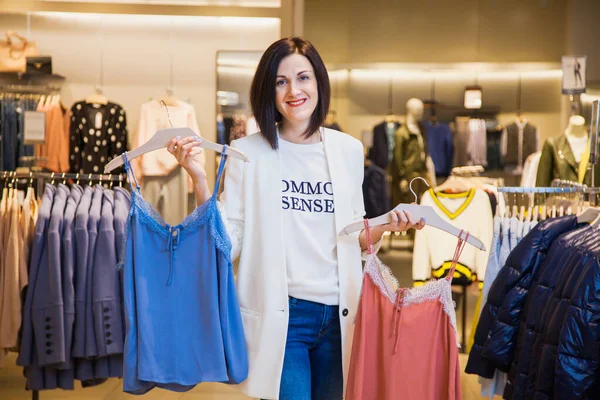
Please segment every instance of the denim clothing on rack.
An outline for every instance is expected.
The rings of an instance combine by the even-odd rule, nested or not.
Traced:
[[[499,269],[503,267],[511,251],[510,242],[510,218],[506,217],[502,218],[501,227],[500,251],[499,252],[498,261]],[[486,303],[482,303],[482,307],[483,305]]]
[[[22,156],[30,157],[34,155],[34,145],[25,145],[25,128],[24,130],[25,112],[23,111],[35,111],[37,106],[37,101],[33,99],[29,98],[21,100],[20,106],[20,110],[18,113],[18,128],[17,132],[18,148],[18,166],[25,164],[21,160]]]
[[[519,243],[524,236],[524,224],[525,222],[519,219],[518,222],[517,226],[516,239],[517,244]]]
[[[510,230],[509,234],[510,246],[510,251],[512,252],[517,245],[518,243],[519,229],[519,225],[520,221],[515,217],[511,217],[510,220]]]
[[[16,169],[16,165],[17,131],[17,127],[16,108],[12,101],[2,101],[2,107],[1,124],[2,130],[0,135],[2,140],[2,169],[5,171],[12,171]]]
[[[500,270],[504,266],[499,262],[502,246],[502,225],[503,218],[496,216],[494,219],[494,231],[488,264],[486,270],[484,284],[481,296],[480,309],[476,311],[481,313],[481,308],[487,303],[488,293]],[[481,385],[481,394],[491,398],[497,394],[502,395],[507,379],[507,373],[496,370],[492,379],[484,378],[478,378]],[[505,236],[508,240],[508,235]]]
[[[4,98],[0,100],[0,140],[1,144],[0,161],[0,169],[7,171],[12,171],[22,164],[20,160],[22,156],[33,156],[33,146],[24,144],[24,112],[27,111],[35,110],[36,101],[28,98],[24,99]]]

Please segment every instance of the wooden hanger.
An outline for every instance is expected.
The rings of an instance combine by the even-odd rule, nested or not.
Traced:
[[[166,96],[161,99],[166,105],[174,107],[178,105],[179,101],[179,100],[174,94],[174,90],[170,87],[169,86],[166,90]]]
[[[132,160],[146,153],[166,147],[171,140],[178,136],[182,138],[198,135],[191,129],[192,128],[174,128],[158,130],[148,141],[139,147],[127,153],[128,160]],[[248,162],[248,159],[243,152],[228,146],[225,151],[226,155]],[[203,139],[200,145],[200,147],[222,153],[223,151],[223,145],[208,141]],[[116,157],[105,166],[104,172],[108,173],[124,164],[122,157]],[[171,122],[169,115],[169,124]],[[161,101],[165,106],[167,105]],[[168,116],[168,107],[167,114]]]
[[[402,203],[394,208],[394,211],[399,210],[410,213],[411,216],[419,220],[424,219],[427,225],[444,231],[462,239],[466,236],[466,232],[462,231],[458,228],[441,218],[431,206],[417,205],[419,204],[405,204]],[[391,216],[387,213],[385,214],[368,220],[369,226],[375,226],[388,224],[392,221]],[[364,227],[364,220],[353,223],[345,227],[340,234],[341,236],[362,230]],[[467,242],[478,249],[485,251],[486,248],[482,241],[476,237],[469,234]],[[410,189],[415,197],[415,203],[418,197],[412,188],[412,184],[415,179],[421,179],[429,186],[425,180],[419,176],[410,181]],[[461,237],[461,231],[463,234]]]
[[[436,192],[442,192],[448,190],[459,192],[464,192],[476,187],[477,186],[467,179],[454,175],[450,175],[444,182],[435,189]]]
[[[104,105],[108,104],[108,99],[103,95],[103,91],[100,85],[96,85],[95,89],[95,93],[91,95],[85,99],[85,102],[89,104],[100,104]]]

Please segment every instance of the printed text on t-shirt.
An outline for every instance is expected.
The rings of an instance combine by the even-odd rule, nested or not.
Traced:
[[[307,181],[297,182],[293,180],[282,180],[282,206],[283,210],[292,210],[304,212],[321,213],[334,213],[333,191],[331,182],[309,182]]]

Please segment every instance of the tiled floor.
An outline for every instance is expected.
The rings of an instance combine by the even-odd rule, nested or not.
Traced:
[[[191,391],[186,393],[175,393],[156,389],[143,396],[136,396],[144,399],[157,400],[240,400],[249,399],[232,388],[222,384],[201,384]],[[40,392],[40,400],[78,399],[101,400],[118,400],[134,398],[134,396],[123,393],[121,380],[112,379],[107,382],[96,387],[83,389],[80,387],[73,391],[64,391],[60,390]],[[20,368],[16,367],[15,363],[16,355],[10,354],[5,361],[5,367],[0,370],[0,400],[31,400],[31,393],[24,390],[25,382]],[[401,285],[411,285],[411,253],[403,251],[393,250],[380,255],[382,260],[392,268]],[[463,396],[464,400],[486,399],[479,395],[479,386],[477,377],[463,373],[461,377]],[[477,293],[473,292],[468,297],[469,310],[467,321],[471,320]],[[460,355],[460,361],[463,366],[466,362],[466,355]],[[461,327],[461,313],[457,312],[458,326]]]

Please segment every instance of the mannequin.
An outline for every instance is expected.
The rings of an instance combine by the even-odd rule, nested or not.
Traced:
[[[416,98],[412,98],[407,101],[406,105],[407,111],[407,126],[411,132],[417,132],[422,133],[419,124],[418,124],[422,119],[424,112],[424,103],[420,100]]]
[[[544,144],[537,173],[536,186],[550,186],[553,179],[562,179],[591,185],[591,172],[588,168],[589,152],[589,147],[588,133],[585,126],[585,118],[579,115],[574,115],[569,118],[569,123],[563,134],[557,137],[548,139]],[[599,170],[600,163],[596,166],[594,186],[597,186],[600,181]]]
[[[424,178],[430,182],[427,172],[425,142],[423,135],[425,131],[424,127],[420,124],[424,111],[424,105],[422,101],[415,98],[410,98],[406,104],[407,112],[406,123],[399,128],[395,134],[395,144],[393,154],[393,159],[390,166],[390,173],[392,180],[392,205],[394,206],[400,203],[411,203],[415,201],[414,197],[410,191],[409,184],[412,179],[419,176]],[[418,180],[412,186],[419,197],[427,187],[422,181]]]
[[[578,138],[587,137],[587,132],[585,128],[585,120],[583,116],[577,115],[572,115],[569,120],[569,124],[565,131],[565,135]]]

